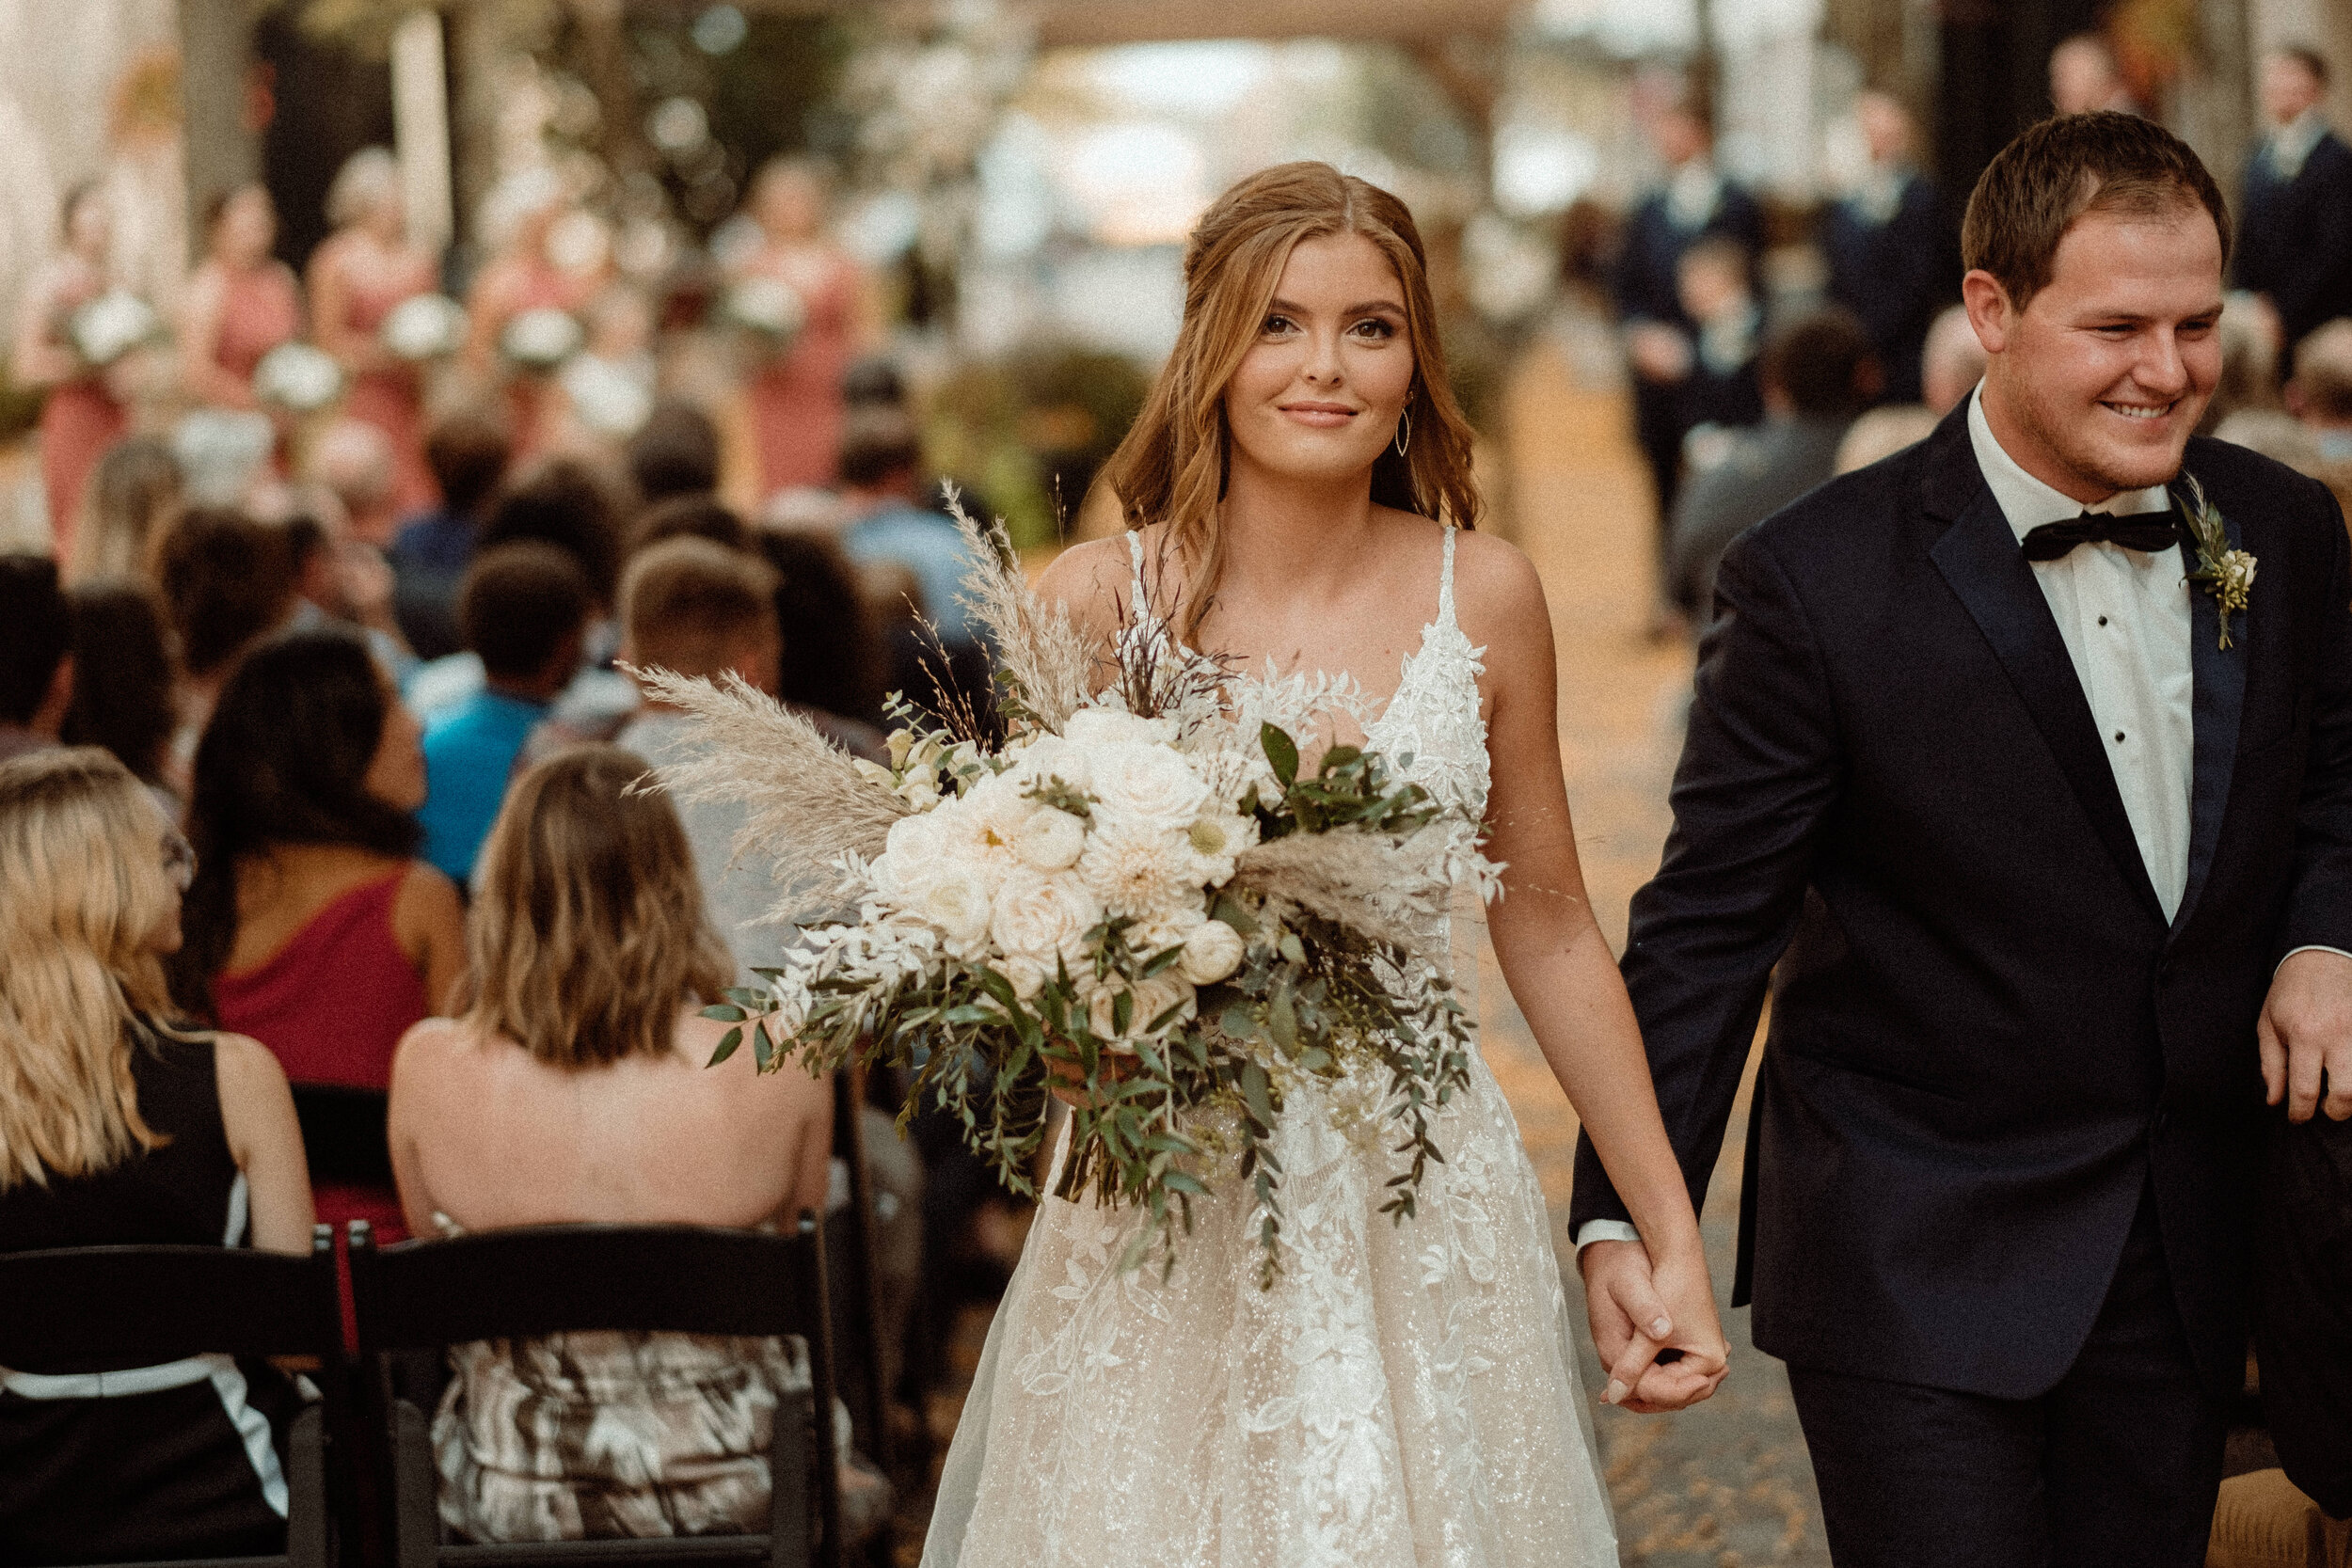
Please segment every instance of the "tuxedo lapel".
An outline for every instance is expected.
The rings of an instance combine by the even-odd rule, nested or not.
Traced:
[[[2143,861],[2091,711],[2057,624],[2010,525],[1976,467],[1964,423],[1957,413],[1931,438],[1938,450],[1930,458],[1928,510],[1952,522],[1930,550],[1931,558],[1987,641],[2127,884],[2149,911],[2161,920],[2162,907]]]
[[[2172,928],[2175,935],[2186,927],[2211,868],[2232,786],[2252,639],[2241,616],[2230,651],[2220,650],[2218,608],[2213,594],[2191,587],[2194,754],[2191,798],[2191,830],[2185,886]],[[2238,526],[2224,513],[2223,523],[2232,548],[2244,547]]]

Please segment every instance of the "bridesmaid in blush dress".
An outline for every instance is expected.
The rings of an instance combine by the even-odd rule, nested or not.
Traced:
[[[763,166],[751,195],[750,211],[763,231],[762,243],[738,268],[738,277],[769,277],[790,287],[803,303],[805,320],[788,350],[769,359],[748,388],[763,499],[787,488],[834,484],[844,414],[843,374],[869,331],[861,317],[862,277],[855,261],[825,237],[824,189],[815,170],[802,159],[779,158]]]
[[[307,278],[316,342],[342,363],[350,383],[342,413],[381,430],[389,444],[396,463],[392,504],[403,518],[438,505],[439,493],[423,455],[422,380],[419,369],[392,353],[380,339],[384,320],[403,302],[434,290],[437,270],[433,257],[408,242],[396,160],[381,147],[358,151],[344,165],[327,197],[328,216],[338,226],[310,260]]]
[[[69,192],[62,206],[64,249],[43,267],[26,292],[13,355],[13,374],[21,387],[47,389],[40,427],[42,471],[56,558],[71,561],[81,496],[90,474],[106,451],[128,432],[128,412],[106,382],[104,372],[85,363],[66,334],[72,314],[107,292],[113,221],[100,188],[87,182]]]
[[[302,325],[300,294],[293,271],[272,256],[278,218],[266,189],[253,182],[216,198],[206,214],[206,257],[191,277],[183,305],[183,375],[190,393],[199,404],[246,411],[258,406],[251,382],[256,369],[269,351],[299,336]]]
[[[491,202],[504,213],[485,218],[485,230],[505,229],[505,237],[471,285],[466,301],[470,324],[465,359],[471,373],[486,387],[501,383],[516,463],[537,454],[548,447],[560,407],[549,377],[511,371],[500,361],[501,337],[514,318],[532,309],[555,309],[578,317],[607,282],[610,268],[603,264],[574,270],[560,266],[550,255],[549,239],[571,208],[556,177],[536,169],[512,178]]]

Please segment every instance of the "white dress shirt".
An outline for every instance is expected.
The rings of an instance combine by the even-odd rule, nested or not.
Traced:
[[[2194,756],[2191,591],[2180,549],[2143,553],[2111,543],[2081,544],[2061,558],[2030,566],[2057,624],[2098,728],[2141,857],[2169,922],[2176,914],[2186,886]],[[2020,546],[2030,529],[2090,512],[2124,515],[2161,512],[2171,506],[2164,486],[2125,492],[2089,509],[2030,474],[1997,443],[1981,410],[1981,386],[1969,398],[1967,427],[1979,467]],[[1578,1250],[1597,1240],[1639,1240],[1630,1224],[1606,1219],[1588,1221],[1573,1238]]]
[[[1677,228],[1690,233],[1702,229],[1713,218],[1723,200],[1723,182],[1709,160],[1701,156],[1688,160],[1669,177],[1665,189],[1665,211]]]
[[[2305,161],[2330,128],[2315,107],[2304,111],[2293,120],[2274,130],[2266,140],[2265,153],[2276,178],[2290,182],[2296,179]]]

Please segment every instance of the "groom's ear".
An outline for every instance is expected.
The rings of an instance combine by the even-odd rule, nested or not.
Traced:
[[[2014,325],[2016,312],[2008,291],[1992,273],[1979,267],[1967,272],[1962,283],[1964,309],[1980,345],[1988,355],[1996,356],[2004,352]]]

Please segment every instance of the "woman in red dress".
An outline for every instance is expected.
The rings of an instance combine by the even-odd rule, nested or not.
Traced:
[[[44,266],[26,292],[13,355],[13,374],[20,387],[48,388],[40,425],[42,469],[56,557],[61,562],[71,560],[82,493],[90,473],[106,451],[128,432],[128,412],[107,384],[104,371],[87,364],[66,330],[72,314],[107,292],[112,220],[100,187],[87,182],[67,194],[62,209],[64,248]]]
[[[757,451],[762,500],[793,486],[831,486],[835,481],[844,411],[843,373],[869,333],[862,317],[863,277],[857,263],[826,237],[824,189],[816,171],[803,161],[782,157],[764,166],[753,188],[749,209],[764,233],[761,245],[738,268],[738,277],[769,277],[790,288],[802,302],[804,319],[789,348],[769,360],[750,385],[749,401]]]
[[[314,251],[307,271],[314,341],[343,365],[349,382],[342,414],[380,429],[389,442],[395,465],[392,508],[403,518],[438,505],[439,494],[423,456],[422,382],[419,368],[388,349],[379,336],[385,320],[399,304],[435,289],[437,270],[433,256],[408,243],[397,162],[383,148],[367,148],[347,160],[328,194],[327,212],[337,230]]]
[[[183,298],[181,340],[186,388],[199,404],[246,411],[258,405],[252,384],[255,369],[271,350],[297,337],[302,327],[300,295],[294,273],[271,255],[278,221],[266,188],[252,182],[215,198],[205,217],[206,258],[192,274]]]

